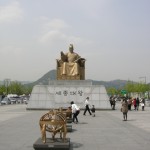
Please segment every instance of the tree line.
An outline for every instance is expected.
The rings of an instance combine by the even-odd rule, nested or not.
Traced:
[[[105,90],[107,90],[108,95],[122,95],[126,94],[126,95],[130,96],[130,93],[143,93],[143,94],[150,91],[150,85],[148,84],[138,83],[134,83],[130,81],[128,81],[126,85],[123,88],[119,89],[118,89],[114,87],[109,87]],[[31,94],[33,86],[28,86],[24,85],[19,82],[15,81],[12,82],[8,85],[9,84],[5,85],[0,85],[0,95],[6,94],[4,95],[10,94],[24,95],[23,94],[27,95]],[[126,91],[126,93],[123,93],[122,90]]]
[[[138,93],[139,95],[142,94],[140,95],[145,95],[146,92],[147,94],[147,98],[149,98],[150,94],[149,96],[150,86],[149,84],[139,83],[133,83],[132,81],[128,81],[126,85],[122,88],[121,89],[117,89],[113,87],[110,87],[106,89],[108,94],[111,95],[118,95],[123,96],[125,93],[128,97],[129,95],[130,97],[131,93]]]
[[[26,86],[20,83],[21,82],[14,81],[12,82],[8,85],[9,84],[4,85],[0,85],[0,95],[6,94],[4,95],[10,94],[24,95],[23,94],[27,95],[31,94],[32,90],[33,87],[31,86]]]

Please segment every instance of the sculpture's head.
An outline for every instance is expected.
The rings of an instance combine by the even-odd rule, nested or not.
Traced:
[[[70,44],[69,49],[70,52],[72,53],[74,49],[73,46],[73,44]]]

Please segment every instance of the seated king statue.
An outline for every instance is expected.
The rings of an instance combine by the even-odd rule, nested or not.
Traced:
[[[68,52],[64,54],[61,50],[61,59],[59,60],[57,60],[57,79],[60,80],[84,80],[85,78],[85,59],[80,57],[77,53],[74,52],[74,49],[73,44],[70,44],[69,48],[69,52]]]

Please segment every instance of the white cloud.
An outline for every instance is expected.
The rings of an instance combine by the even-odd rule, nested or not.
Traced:
[[[12,22],[16,21],[14,22],[22,20],[23,16],[23,13],[21,8],[20,7],[19,3],[15,1],[15,2],[12,3],[6,6],[0,6],[0,23],[4,23],[6,22],[10,23],[8,22]]]
[[[39,39],[40,42],[45,45],[49,45],[49,46],[54,44],[55,46],[57,42],[58,43],[73,43],[79,45],[83,43],[87,45],[88,43],[88,45],[93,43],[92,41],[79,37],[75,36],[71,36],[64,33],[58,30],[52,30],[42,35]]]
[[[8,46],[0,47],[0,54],[1,56],[14,57],[20,57],[22,55],[23,49],[18,47],[16,47],[12,45]]]
[[[72,27],[64,21],[60,19],[53,19],[52,21],[48,21],[48,18],[44,17],[40,18],[42,19],[44,23],[43,22],[42,29],[41,27],[42,32],[39,38],[40,43],[44,44],[45,46],[45,44],[52,45],[56,43],[62,43],[60,42],[69,43],[73,43],[77,44],[86,43],[90,44],[93,43],[89,40],[85,39],[81,37],[76,36],[67,34],[69,30]]]
[[[62,20],[60,19],[53,19],[53,20],[48,22],[43,25],[43,29],[44,31],[47,30],[51,29],[55,30],[59,30],[67,28],[69,28],[69,25]]]
[[[52,31],[48,31],[48,32],[43,34],[40,38],[40,42],[43,43],[45,43],[54,42],[55,40],[62,39],[62,40],[66,38],[66,35],[65,35],[59,31],[57,30],[50,30]]]
[[[85,16],[94,20],[95,19],[99,19],[101,15],[103,15],[105,8],[106,8],[110,5],[111,1],[103,0],[93,0],[95,1],[90,0],[86,0],[86,1],[86,5],[84,0],[83,0],[79,1],[76,1],[76,6],[81,13]]]

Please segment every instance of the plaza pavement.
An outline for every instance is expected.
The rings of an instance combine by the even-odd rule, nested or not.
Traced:
[[[113,111],[114,110],[100,111],[96,111],[96,117],[92,117],[87,113],[85,117],[82,110],[78,117],[79,119],[79,124],[72,124],[73,130],[71,133],[67,133],[67,137],[70,137],[71,145],[70,150],[150,150],[150,107],[146,107],[144,112],[140,110],[138,111],[129,111],[128,116],[128,121],[123,121],[122,113],[120,111],[120,106],[117,102],[117,109]],[[42,135],[40,134],[39,121],[40,117],[48,111],[26,110],[26,104],[17,104],[15,105],[0,106],[0,150],[33,150],[33,143]]]

